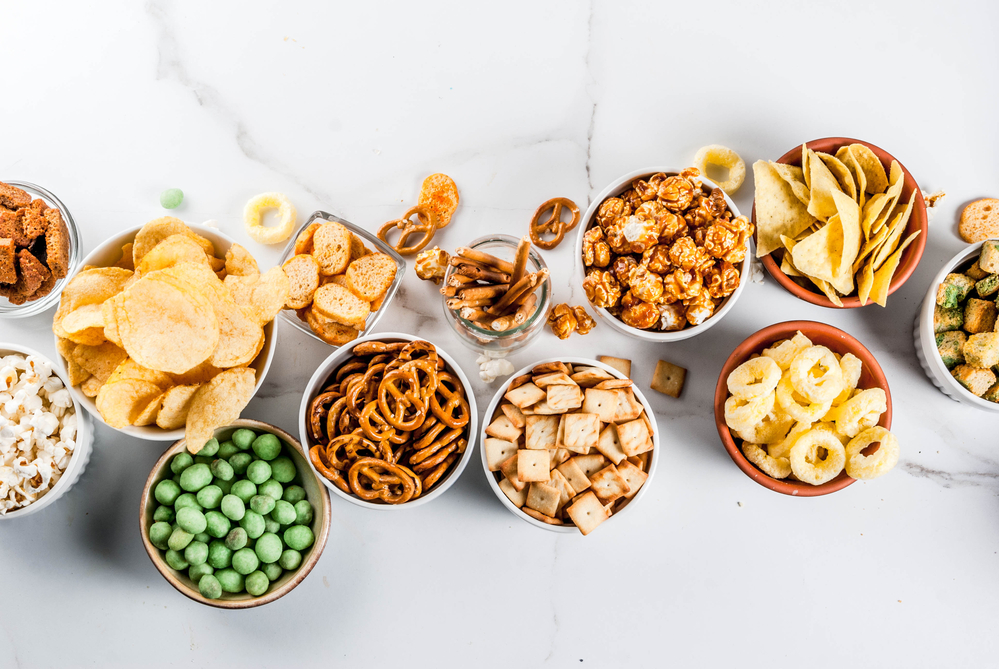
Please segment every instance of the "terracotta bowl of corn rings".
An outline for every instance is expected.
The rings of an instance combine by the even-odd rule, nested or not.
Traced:
[[[333,494],[362,507],[386,510],[421,505],[441,495],[457,481],[468,462],[478,430],[478,413],[470,382],[453,358],[437,345],[405,333],[381,333],[360,338],[334,352],[321,363],[307,385],[300,408],[299,430],[313,471]]]

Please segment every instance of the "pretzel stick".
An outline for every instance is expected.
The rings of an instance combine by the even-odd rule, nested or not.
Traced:
[[[481,285],[460,289],[458,294],[464,299],[496,298],[504,294],[509,288],[509,284],[498,284],[496,285]]]
[[[460,311],[459,315],[464,319],[477,323],[483,327],[488,328],[494,317],[483,310],[479,308],[464,307]]]
[[[510,283],[515,284],[521,280],[525,273],[531,245],[530,236],[525,236],[520,239],[516,252],[514,267],[511,273]]]
[[[515,312],[491,321],[491,328],[495,331],[503,332],[514,328],[524,323],[527,319],[536,304],[537,298],[536,293],[531,292],[520,306]]]
[[[458,298],[449,298],[446,302],[449,309],[456,310],[466,307],[483,307],[491,304],[492,300],[490,299],[486,299],[466,300]]]
[[[455,250],[456,255],[468,260],[472,260],[490,266],[503,273],[509,274],[514,271],[514,264],[483,252],[465,247],[460,247]]]
[[[452,286],[445,286],[440,288],[440,293],[447,297],[455,297],[459,288]]]
[[[503,273],[470,265],[462,264],[457,267],[455,271],[459,274],[479,280],[502,284],[510,283],[510,277],[509,273]]]
[[[461,287],[470,283],[474,283],[476,281],[474,278],[453,273],[449,277],[447,283],[448,286]]]
[[[506,308],[524,295],[528,291],[532,292],[538,284],[543,282],[548,275],[548,271],[544,269],[538,272],[525,275],[517,284],[511,286],[504,296],[491,307],[486,310],[497,316],[502,315]]]

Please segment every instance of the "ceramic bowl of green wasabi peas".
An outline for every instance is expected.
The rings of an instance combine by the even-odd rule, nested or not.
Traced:
[[[183,438],[168,448],[153,467],[143,491],[139,512],[142,541],[154,566],[176,590],[195,601],[218,608],[235,609],[258,607],[283,597],[305,579],[319,559],[328,539],[330,500],[327,492],[310,467],[300,443],[286,431],[259,421],[241,419],[216,431],[213,438],[195,457],[188,453]]]

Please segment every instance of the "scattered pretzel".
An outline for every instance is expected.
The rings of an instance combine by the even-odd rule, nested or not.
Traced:
[[[563,239],[566,232],[571,231],[579,222],[581,217],[579,208],[573,201],[563,197],[557,197],[549,200],[540,205],[533,215],[530,226],[530,236],[534,244],[545,250],[551,250],[557,247]],[[570,221],[562,222],[561,217],[563,207],[568,208],[572,215]],[[542,223],[541,219],[548,209],[552,212],[549,218]],[[542,239],[542,235],[547,233],[554,234],[554,238],[547,240]]]
[[[433,238],[437,229],[437,218],[433,211],[424,205],[416,205],[408,210],[401,219],[386,222],[376,234],[382,241],[391,246],[401,255],[411,255],[419,252],[425,248]],[[400,229],[401,233],[397,243],[393,245],[388,239],[388,234],[394,229]],[[417,243],[407,246],[410,236],[424,234]],[[417,216],[418,223],[411,220],[413,215]]]

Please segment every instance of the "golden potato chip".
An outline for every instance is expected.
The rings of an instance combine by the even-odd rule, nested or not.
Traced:
[[[102,315],[104,323],[104,337],[108,340],[121,348],[121,340],[118,333],[117,318],[118,311],[122,298],[122,294],[119,294],[105,301],[102,305]]]
[[[791,188],[796,197],[807,207],[810,197],[809,189],[805,184],[801,167],[770,161],[769,164],[777,173]]]
[[[214,247],[210,241],[192,231],[182,220],[168,216],[152,220],[144,225],[136,234],[133,244],[133,267],[139,267],[144,256],[164,239],[173,235],[179,234],[188,236],[197,242],[208,255],[214,255]]]
[[[90,304],[100,304],[123,290],[129,279],[133,276],[133,272],[125,269],[114,267],[107,268],[97,268],[81,271],[70,280],[65,287],[60,297],[60,304],[54,317],[54,321],[60,321],[67,314],[82,306]]]
[[[77,386],[81,384],[91,377],[92,375],[84,369],[71,358],[66,358],[64,362],[65,362],[69,384],[72,386]]]
[[[80,307],[69,313],[64,316],[61,322],[62,329],[69,334],[81,332],[83,330],[91,328],[99,328],[103,330],[105,326],[101,304],[89,304]]]
[[[200,364],[184,373],[176,374],[171,375],[173,379],[174,383],[181,385],[200,385],[206,383],[223,370],[212,365],[210,361],[206,360]]]
[[[132,425],[151,400],[161,395],[163,391],[157,386],[149,382],[135,379],[122,379],[114,383],[105,383],[97,394],[96,405],[105,422],[112,427],[121,428]]]
[[[115,263],[115,267],[126,269],[130,271],[134,271],[133,254],[133,243],[130,242],[122,246],[122,257]]]
[[[103,383],[109,380],[115,370],[127,357],[125,351],[110,342],[105,342],[97,346],[77,345],[71,353],[72,359],[90,374]]]
[[[255,384],[255,371],[249,368],[242,367],[224,370],[197,391],[192,399],[187,418],[185,438],[188,451],[195,454],[199,452],[207,441],[213,437],[214,431],[235,421],[248,403],[252,396]]]
[[[138,426],[147,426],[153,424],[157,419],[161,404],[163,393],[148,401],[145,407],[141,409],[133,421],[133,425]]]
[[[96,398],[98,395],[100,390],[103,386],[103,382],[95,377],[91,376],[80,384],[81,390],[86,397],[91,398]]]
[[[762,257],[781,247],[780,236],[784,235],[793,238],[813,224],[816,220],[808,214],[806,207],[798,198],[791,187],[768,162],[760,160],[753,165],[756,191],[755,202],[758,235],[757,244],[757,256]]]
[[[854,262],[853,270],[856,274],[860,269],[864,260],[881,248],[888,237],[890,233],[890,228],[886,226],[882,228],[880,232],[864,243],[861,250],[857,258]]]
[[[831,193],[835,192],[842,192],[838,182],[823,161],[817,157],[814,151],[809,150],[809,163],[808,161],[810,198],[807,210],[810,215],[821,220],[827,220],[836,214],[837,209]]]
[[[836,157],[819,151],[816,155],[824,162],[826,167],[835,177],[842,191],[855,201],[856,199],[856,184],[853,176],[847,166]]]
[[[921,232],[921,230],[917,230],[908,237],[895,251],[880,268],[876,270],[873,280],[873,287],[870,294],[872,301],[883,307],[886,305],[886,301],[891,281],[900,261],[902,254],[906,248]]]
[[[260,273],[257,263],[253,257],[243,246],[234,243],[225,254],[225,268],[227,275],[246,276],[255,275]]]
[[[209,258],[199,244],[189,236],[184,234],[176,234],[166,238],[149,251],[142,259],[137,268],[137,273],[141,276],[153,271],[169,268],[181,262],[190,262],[210,266]]]
[[[201,383],[189,385],[178,385],[171,388],[164,393],[160,399],[160,406],[155,421],[160,428],[170,430],[179,428],[185,424],[192,400],[197,390],[201,387]]]
[[[879,159],[870,148],[862,144],[851,144],[849,148],[860,169],[864,172],[866,183],[865,189],[867,193],[882,193],[888,188],[889,182],[884,167]]]
[[[806,187],[811,188],[810,177],[809,162],[811,153],[804,142],[801,147],[802,151],[801,163],[802,175]]]
[[[225,369],[249,364],[254,360],[263,347],[265,337],[262,327],[257,323],[227,295],[214,302],[214,309],[218,322],[218,343],[208,360],[214,366]]]
[[[112,383],[122,379],[130,379],[146,381],[158,386],[162,390],[166,390],[174,384],[172,377],[166,373],[150,369],[143,367],[130,358],[125,358],[114,370],[107,382]]]
[[[186,292],[167,281],[158,279],[158,273],[171,270],[161,270],[147,275],[128,288],[124,294],[118,320],[118,332],[126,351],[138,364],[151,369],[175,373],[183,373],[207,359],[215,349],[219,340],[219,322],[209,301],[199,292]]]
[[[77,344],[63,337],[57,337],[56,346],[57,352],[65,359],[69,359],[72,352],[75,348]]]
[[[261,326],[273,320],[283,308],[288,299],[290,291],[290,281],[281,267],[273,267],[262,275],[240,276],[231,275],[226,277],[224,285],[236,303],[240,306]]]
[[[73,333],[69,333],[61,329],[57,332],[63,334],[69,339],[79,344],[95,346],[105,342],[104,329],[101,327],[91,327]]]
[[[217,273],[225,269],[225,259],[212,256],[213,257],[208,257],[209,262],[213,271]]]

